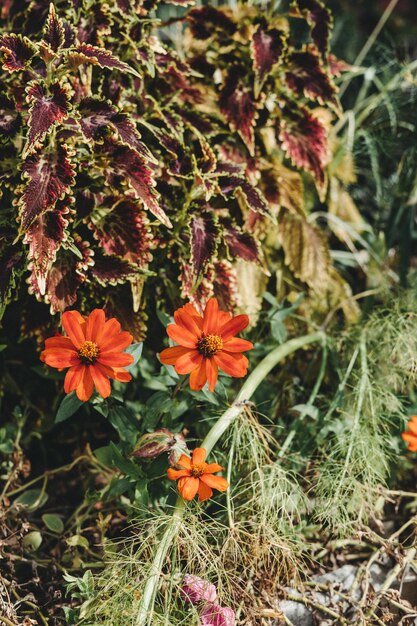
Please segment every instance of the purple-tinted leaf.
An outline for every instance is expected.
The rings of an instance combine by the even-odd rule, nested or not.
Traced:
[[[217,241],[219,234],[219,228],[212,215],[208,213],[193,216],[190,223],[192,260],[195,273],[198,275],[203,271],[207,263],[215,253]]]
[[[25,176],[28,180],[25,187],[21,204],[21,217],[23,230],[27,230],[36,218],[47,210],[53,207],[58,199],[68,192],[74,181],[74,171],[68,157],[68,149],[62,144],[53,151],[45,152],[38,151],[26,159],[22,168]]]
[[[4,55],[4,60],[3,69],[12,72],[24,69],[30,62],[36,51],[35,46],[31,43],[29,39],[20,35],[12,34],[5,34],[0,39],[0,50]]]
[[[232,129],[238,132],[247,146],[251,155],[254,155],[254,125],[256,110],[253,92],[245,80],[240,77],[244,74],[240,68],[235,67],[230,70],[220,96],[220,109]]]
[[[46,93],[43,86],[37,82],[29,87],[27,92],[28,100],[32,103],[30,109],[28,125],[29,126],[28,143],[30,148],[35,142],[43,140],[46,133],[51,129],[53,125],[58,124],[67,117],[69,104],[66,90],[59,85],[59,83],[54,83],[50,86],[49,93]]]
[[[234,312],[238,303],[238,299],[237,282],[235,270],[229,261],[222,261],[214,262],[213,291],[219,303],[219,307],[224,310],[231,312]]]
[[[10,242],[5,240],[0,239],[0,320],[4,312],[6,306],[12,297],[16,286],[15,281],[17,271],[21,265],[22,261],[22,253],[16,250],[14,246],[10,245]]]
[[[258,245],[254,237],[249,232],[243,232],[237,227],[230,224],[225,227],[224,232],[224,238],[229,250],[233,257],[241,258],[247,261],[256,262],[260,262],[260,253]]]
[[[263,25],[259,25],[252,38],[251,45],[251,50],[258,87],[260,87],[264,81],[271,72],[276,64],[280,61],[285,48],[285,33],[277,29],[265,29]]]
[[[136,202],[128,198],[121,201],[97,224],[93,224],[92,227],[95,236],[99,241],[104,251],[108,255],[116,255],[142,268],[146,266],[151,259],[150,248],[152,241],[152,236],[149,229],[148,220],[146,216]]]
[[[74,240],[73,245],[78,249],[78,255],[75,255],[71,250],[62,248],[58,252],[57,257],[50,270],[47,279],[45,301],[50,303],[52,312],[64,311],[67,308],[74,305],[77,300],[77,292],[80,286],[86,280],[86,272],[89,266],[93,264],[92,257],[92,253],[87,242],[83,241],[78,235],[74,235]],[[32,287],[37,294],[37,284],[32,283]]]
[[[332,22],[332,17],[330,11],[321,0],[295,0],[294,5],[297,14],[300,13],[306,17],[308,22],[311,26],[311,35],[313,40],[320,52],[323,58],[325,58],[327,54],[329,42],[330,29]]]
[[[243,200],[244,204],[252,211],[266,215],[269,215],[268,205],[260,190],[256,188],[239,176],[232,175],[227,177],[219,176],[218,183],[222,194],[227,198],[231,195]]]
[[[21,123],[21,117],[18,111],[16,111],[15,106],[6,96],[0,95],[0,132],[1,136],[5,137],[14,135],[20,127]],[[4,86],[0,84],[0,90]]]
[[[64,44],[65,40],[65,29],[62,20],[56,15],[55,6],[51,3],[49,7],[49,12],[43,33],[43,41],[47,44],[53,52],[57,52]]]
[[[336,89],[329,77],[324,70],[319,58],[312,48],[301,51],[294,51],[288,57],[288,69],[285,74],[285,79],[288,86],[298,95],[303,95],[308,98],[319,101],[322,104],[328,101],[334,103],[334,96]]]
[[[69,63],[71,66],[78,65],[85,63],[89,63],[94,65],[98,65],[103,68],[116,69],[130,73],[138,77],[141,77],[135,70],[112,54],[109,50],[85,43],[82,43],[77,46],[74,49],[68,56]]]
[[[210,5],[205,7],[192,9],[187,13],[187,20],[190,26],[193,36],[197,39],[205,40],[213,36],[215,33],[219,36],[223,35],[224,37],[228,38],[236,32],[237,28],[235,23],[225,12]]]
[[[91,273],[98,282],[103,286],[112,285],[123,283],[128,279],[135,276],[138,272],[137,268],[126,260],[116,256],[111,256],[96,252],[94,258],[94,264],[91,269]]]
[[[287,109],[284,113],[280,126],[279,136],[283,149],[296,167],[301,168],[312,173],[320,186],[323,186],[325,179],[324,169],[328,158],[328,146],[326,129],[319,120],[312,115],[308,109],[301,109],[297,111],[290,111]]]
[[[29,245],[28,257],[31,262],[32,276],[32,281],[37,283],[39,293],[44,296],[46,288],[46,279],[52,263],[55,261],[57,252],[65,237],[65,231],[68,221],[65,216],[68,212],[68,198],[62,201],[58,201],[54,209],[39,216],[31,225],[25,234],[24,243]]]
[[[107,301],[105,307],[107,317],[116,317],[121,324],[124,330],[128,331],[133,335],[134,341],[139,342],[145,340],[147,326],[146,322],[147,318],[146,314],[143,308],[137,312],[134,311],[131,289],[131,284],[113,286],[107,295]]]
[[[172,224],[159,203],[159,195],[155,188],[155,180],[154,182],[152,171],[144,160],[138,153],[127,146],[117,144],[111,141],[105,141],[104,150],[108,153],[111,158],[111,165],[115,172],[122,175],[127,180],[137,196],[141,199],[145,207],[152,213],[164,224],[171,229]],[[106,172],[107,175],[111,177],[112,172]]]

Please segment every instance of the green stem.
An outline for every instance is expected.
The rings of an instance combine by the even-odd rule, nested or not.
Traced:
[[[286,357],[299,349],[316,342],[324,343],[325,334],[321,331],[292,339],[272,350],[258,365],[248,377],[230,408],[223,413],[211,428],[201,445],[209,453],[232,423],[241,413],[257,388],[273,368]],[[149,626],[152,622],[153,608],[158,587],[158,583],[166,557],[180,525],[185,508],[185,501],[179,497],[175,506],[173,516],[169,522],[156,552],[151,568],[150,575],[146,581],[136,617],[135,626]]]

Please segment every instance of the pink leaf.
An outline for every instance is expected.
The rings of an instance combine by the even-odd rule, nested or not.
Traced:
[[[235,67],[230,70],[224,86],[220,96],[220,109],[232,129],[239,133],[246,144],[251,155],[254,153],[254,126],[256,110],[252,89],[248,86],[247,81],[241,79],[242,72],[240,68]]]
[[[67,92],[57,83],[53,83],[49,89],[50,93],[46,94],[44,88],[38,83],[31,85],[27,92],[28,98],[32,105],[30,109],[28,125],[29,129],[28,140],[29,146],[33,145],[36,141],[41,141],[47,132],[49,132],[53,125],[57,124],[67,117],[68,111],[68,103]]]
[[[263,25],[259,25],[252,38],[251,49],[254,64],[254,68],[256,75],[258,84],[261,85],[282,57],[285,47],[285,35],[283,31],[276,29],[265,29]]]

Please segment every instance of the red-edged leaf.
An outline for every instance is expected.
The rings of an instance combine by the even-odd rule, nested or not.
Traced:
[[[317,54],[311,48],[300,51],[294,51],[288,57],[288,69],[285,74],[285,79],[288,86],[298,95],[303,95],[308,98],[319,101],[322,104],[326,102],[334,102],[334,96],[336,89],[328,75],[324,70]]]
[[[241,76],[246,74],[239,68],[235,67],[230,70],[220,96],[220,109],[232,129],[238,132],[246,144],[251,155],[254,155],[254,126],[256,110],[253,91]]]
[[[328,146],[326,129],[318,119],[314,117],[308,109],[301,109],[297,111],[289,111],[287,108],[281,121],[279,135],[279,139],[282,143],[282,147],[295,166],[303,169],[312,173],[321,187],[324,183],[325,179],[324,169],[328,158]]]
[[[214,273],[213,282],[214,294],[218,301],[220,308],[233,313],[238,303],[238,299],[237,282],[235,270],[229,261],[223,260],[225,261],[214,262]]]
[[[196,39],[206,40],[216,34],[218,38],[223,36],[227,39],[236,32],[237,28],[235,23],[225,12],[210,5],[200,8],[191,9],[187,15],[187,20],[190,25],[191,32]]]
[[[159,195],[155,188],[155,183],[152,172],[143,158],[138,153],[127,146],[117,144],[111,141],[106,141],[104,145],[104,150],[108,153],[111,158],[111,166],[117,174],[120,174],[127,180],[137,196],[141,199],[145,207],[152,213],[164,224],[171,229],[172,224],[164,211],[159,204]],[[107,175],[111,180],[112,172],[106,172]]]
[[[342,73],[352,70],[352,66],[343,60],[338,58],[332,54],[328,54],[328,63],[330,74],[337,77]]]
[[[15,106],[6,96],[0,95],[0,132],[1,136],[5,137],[9,137],[14,136],[20,127],[21,123],[21,119],[20,115],[18,111],[16,111]],[[4,87],[0,84],[0,90]]]
[[[224,238],[228,248],[233,257],[241,258],[247,261],[256,262],[260,262],[260,251],[256,240],[250,233],[241,231],[238,227],[231,225],[227,225],[224,230]]]
[[[69,104],[66,90],[58,83],[52,83],[49,89],[49,93],[46,93],[44,87],[38,83],[35,83],[30,86],[27,92],[28,99],[32,104],[30,109],[28,125],[29,126],[28,143],[31,147],[35,142],[43,140],[44,136],[51,129],[53,125],[58,124],[67,117]]]
[[[78,250],[78,255],[75,255],[71,250],[62,248],[58,251],[57,257],[50,270],[47,279],[45,301],[50,303],[52,312],[64,311],[67,308],[75,304],[77,300],[77,292],[80,286],[86,279],[86,272],[89,266],[93,264],[92,257],[92,253],[87,242],[81,240],[80,236],[74,235],[74,240],[73,244]],[[37,284],[32,283],[32,287],[37,294]]]
[[[0,239],[0,320],[3,315],[5,308],[10,300],[11,300],[16,286],[15,282],[17,270],[21,267],[22,261],[22,253],[16,250],[14,246],[10,245],[10,242],[5,240]]]
[[[235,175],[229,176],[221,176],[218,180],[220,190],[226,199],[231,195],[243,201],[247,208],[256,213],[260,213],[265,215],[269,215],[268,205],[260,190],[254,187],[244,179]]]
[[[79,103],[78,110],[80,117],[80,125],[84,134],[87,139],[99,140],[108,134],[108,128],[113,129],[117,131],[121,140],[135,150],[145,158],[151,161],[155,161],[154,157],[140,139],[142,139],[134,124],[125,113],[120,113],[114,105],[104,100],[96,98],[86,98]]]
[[[39,293],[44,296],[46,289],[46,279],[51,266],[56,258],[57,252],[65,238],[65,231],[68,221],[65,216],[69,212],[68,203],[68,199],[62,201],[58,201],[54,209],[41,215],[34,221],[25,234],[24,243],[29,245],[28,257],[31,262],[32,276],[32,282],[36,281]]]
[[[55,6],[51,3],[49,7],[49,12],[43,33],[43,40],[50,48],[54,52],[56,52],[63,47],[65,40],[65,29],[62,20],[56,15]]]
[[[4,60],[3,69],[12,72],[24,69],[30,62],[36,51],[35,47],[28,38],[20,35],[12,34],[5,34],[0,39],[0,51],[2,51],[4,55]]]
[[[208,213],[193,216],[190,223],[192,260],[195,273],[198,275],[203,271],[207,263],[215,253],[217,241],[219,234],[219,228],[212,215]]]
[[[320,52],[323,58],[325,58],[327,54],[329,42],[330,30],[332,22],[332,17],[330,11],[321,0],[295,0],[294,7],[297,15],[300,13],[306,17],[311,27],[311,35],[313,40]]]
[[[277,29],[266,29],[261,23],[252,37],[251,46],[251,50],[258,89],[282,57],[285,47],[285,33]]]
[[[138,273],[138,269],[126,260],[116,256],[111,256],[105,255],[99,252],[96,252],[94,258],[94,264],[90,271],[92,275],[102,286],[113,285],[120,283],[124,283],[128,278],[133,277]]]
[[[27,158],[23,165],[24,176],[28,178],[23,195],[21,212],[22,228],[26,231],[36,218],[47,210],[53,207],[58,199],[68,192],[74,181],[74,171],[68,157],[68,151],[65,145],[60,145],[52,152],[45,152],[38,151]]]
[[[195,273],[191,263],[185,263],[183,262],[180,276],[179,277],[179,283],[181,291],[181,297],[185,300],[189,300],[201,315],[209,298],[213,296],[214,290],[213,291],[214,271],[212,264],[208,264],[207,268],[198,283],[197,288],[195,284]]]
[[[81,43],[72,50],[68,57],[68,61],[72,67],[86,63],[97,65],[103,68],[116,69],[130,73],[138,77],[140,77],[136,70],[135,70],[112,54],[109,50],[85,43]]]
[[[146,266],[151,259],[150,247],[152,240],[152,235],[149,229],[147,217],[135,201],[131,199],[125,199],[115,205],[98,224],[92,224],[93,231],[95,236],[99,241],[104,251],[108,255],[116,255],[142,268]]]

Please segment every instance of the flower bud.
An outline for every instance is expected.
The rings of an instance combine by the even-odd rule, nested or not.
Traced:
[[[215,602],[217,595],[215,586],[207,581],[193,575],[184,575],[184,583],[180,592],[184,600],[193,604],[201,601],[205,601],[211,603]]]
[[[171,449],[175,444],[175,434],[164,428],[160,428],[154,432],[142,435],[136,444],[131,456],[138,458],[153,458]]]
[[[200,614],[201,622],[202,626],[235,626],[235,613],[231,608],[227,607],[221,607],[220,605],[213,603],[207,603],[203,608]]]

